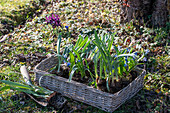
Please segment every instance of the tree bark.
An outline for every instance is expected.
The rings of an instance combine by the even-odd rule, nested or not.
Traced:
[[[132,19],[136,19],[140,21],[138,22],[142,24],[147,23],[145,24],[150,25],[156,27],[162,27],[166,26],[166,22],[170,21],[169,20],[168,15],[170,7],[169,0],[123,0],[122,6],[122,10],[121,21],[124,22],[128,22],[132,20]]]

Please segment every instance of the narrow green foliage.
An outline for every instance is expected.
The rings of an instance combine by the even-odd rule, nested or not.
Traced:
[[[61,40],[61,34],[59,34],[57,42],[57,54],[60,54],[60,50]]]
[[[86,53],[87,51],[88,53],[87,48],[90,44],[90,41],[87,40],[89,40],[88,35],[84,40],[83,37],[79,36],[79,40],[78,38],[77,42],[74,47],[70,50],[69,55],[69,57],[68,57],[70,60],[71,65],[70,65],[69,80],[71,80],[73,76],[76,71],[80,71],[82,79],[85,75],[85,71],[89,69],[87,68],[86,67],[83,63],[84,57],[84,56]]]
[[[73,76],[75,72],[78,68],[77,68],[75,64],[72,68],[72,69],[69,75],[69,81],[71,81]]]
[[[30,94],[33,94],[34,96],[43,97],[45,98],[49,96],[52,92],[52,91],[47,90],[47,89],[32,85],[31,86],[15,82],[8,81],[4,80],[0,80],[2,82],[8,85],[9,86],[5,86],[1,88],[0,89],[2,91],[9,89],[11,89],[23,92]]]
[[[98,62],[100,62],[99,68],[100,70],[100,77],[103,76],[103,68],[105,73],[103,78],[107,79],[106,80],[106,86],[109,92],[109,85],[111,78],[113,83],[114,80],[116,75],[116,79],[117,79],[122,76],[124,72],[127,74],[131,71],[130,70],[134,68],[137,64],[137,62],[136,57],[134,53],[125,53],[127,52],[127,48],[122,50],[123,49],[118,49],[117,45],[114,45],[114,36],[116,35],[112,35],[112,37],[107,39],[104,37],[108,37],[107,35],[99,37],[98,36],[96,32],[95,33],[95,41],[94,39],[93,44],[97,46],[95,53],[93,53],[93,58],[95,70],[96,79],[98,76],[97,70]],[[113,47],[116,52],[117,53],[111,53]]]

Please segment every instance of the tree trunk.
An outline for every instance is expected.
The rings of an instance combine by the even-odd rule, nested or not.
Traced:
[[[169,20],[168,15],[170,7],[169,0],[121,0],[123,1],[122,6],[122,10],[121,21],[124,22],[128,22],[132,20],[132,19],[136,19],[139,20],[139,23],[144,24],[145,22],[148,26],[149,25],[156,27],[164,27]]]

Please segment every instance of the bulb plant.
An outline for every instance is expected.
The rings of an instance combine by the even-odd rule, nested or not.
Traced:
[[[61,20],[60,19],[59,15],[55,14],[51,14],[51,16],[46,16],[46,23],[52,26],[53,30],[53,35],[59,35],[57,34],[62,33],[63,36],[66,37],[70,36],[69,30],[69,26],[65,25],[67,24],[62,24]],[[67,32],[64,32],[65,31]]]
[[[90,42],[88,36],[84,39],[83,37],[79,36],[79,39],[78,39],[76,44],[75,45],[69,53],[70,57],[70,61],[71,65],[70,66],[70,71],[69,80],[71,80],[75,72],[76,71],[80,71],[81,75],[81,79],[82,78],[86,76],[86,71],[89,71],[90,73],[88,66],[88,64],[86,58],[87,57],[83,57],[88,53],[89,50],[85,49],[90,45]],[[85,63],[82,62],[84,61]]]
[[[97,33],[95,33],[95,38],[93,41],[97,48],[96,49],[93,60],[94,60],[95,73],[96,77],[96,82],[98,82],[98,78],[105,78],[106,80],[106,86],[108,91],[110,90],[109,88],[109,84],[115,85],[114,84],[115,79],[118,80],[118,78],[122,77],[124,74],[129,75],[130,71],[134,69],[136,65],[139,65],[138,60],[144,57],[144,56],[138,59],[138,57],[131,47],[125,48],[126,49],[121,49],[120,46],[114,45],[114,35],[116,34],[112,34],[111,38],[105,38],[109,36],[106,35],[101,37],[98,37]],[[97,71],[98,67],[99,64],[99,77]],[[104,69],[104,73],[103,71]],[[112,84],[111,82],[112,80]]]
[[[128,76],[132,70],[134,70],[136,66],[140,64],[139,61],[140,60],[144,58],[144,54],[139,56],[140,53],[135,52],[135,51],[132,47],[128,47],[123,49],[121,46],[114,44],[114,38],[116,34],[117,33],[114,33],[110,35],[102,33],[100,34],[102,35],[96,33],[89,38],[87,35],[85,38],[81,36],[80,35],[75,45],[72,44],[69,48],[65,48],[65,52],[63,52],[63,55],[59,55],[59,51],[58,53],[58,56],[62,57],[67,64],[67,65],[70,69],[69,74],[69,80],[71,81],[73,77],[76,73],[80,73],[82,79],[86,76],[86,72],[89,72],[91,78],[95,84],[95,88],[99,83],[100,85],[99,81],[103,79],[104,80],[106,81],[106,85],[107,91],[110,91],[110,87],[115,85],[115,81],[118,81],[120,78]],[[60,71],[60,66],[62,59],[59,58],[58,71]],[[57,50],[60,51],[59,46],[60,48],[61,38],[59,42],[58,40],[58,45],[59,45]],[[93,63],[92,67],[88,60],[86,59],[90,59],[90,62],[94,62]],[[94,69],[94,73],[92,70]],[[65,55],[65,57],[62,56]],[[92,68],[94,68],[93,69],[89,69]]]

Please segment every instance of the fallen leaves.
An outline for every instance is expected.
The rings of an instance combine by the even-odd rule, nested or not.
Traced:
[[[12,67],[9,70],[7,66],[13,66],[15,70],[21,65],[26,64],[30,66],[30,70],[32,70],[36,64],[47,57],[52,55],[49,53],[55,52],[57,37],[53,35],[52,28],[45,23],[44,20],[45,16],[50,15],[53,13],[59,14],[62,20],[63,26],[69,26],[69,30],[71,33],[71,37],[62,37],[62,47],[70,43],[75,43],[77,38],[80,33],[85,34],[91,35],[94,29],[101,29],[107,32],[116,32],[115,40],[114,43],[119,45],[125,48],[139,42],[141,44],[133,46],[134,50],[138,48],[144,47],[150,49],[149,57],[158,56],[161,58],[149,59],[148,64],[151,64],[147,70],[149,73],[152,69],[154,73],[158,69],[160,70],[157,72],[163,72],[159,75],[153,73],[152,76],[145,77],[146,84],[145,88],[149,90],[156,89],[155,91],[158,93],[161,91],[168,95],[168,91],[169,85],[164,83],[168,83],[169,78],[162,78],[166,75],[164,75],[169,68],[169,61],[166,57],[165,53],[166,49],[164,46],[157,46],[157,41],[162,35],[155,36],[154,39],[150,37],[156,35],[151,31],[147,28],[141,27],[136,29],[136,28],[133,24],[129,23],[126,25],[122,25],[120,22],[120,4],[116,2],[112,2],[115,0],[101,1],[84,1],[66,0],[69,2],[59,1],[49,5],[47,9],[43,13],[40,17],[35,17],[32,21],[28,21],[24,26],[20,26],[14,30],[14,34],[6,35],[0,38],[0,66],[1,72],[5,70],[10,71]],[[166,102],[168,101],[163,98],[159,98],[158,94],[152,92],[145,91],[134,97],[135,102],[128,102],[116,111],[121,111],[125,110],[131,112],[140,112],[146,111],[150,112],[159,111],[158,108],[163,109],[157,105],[166,106],[165,109],[166,112],[167,102],[165,105],[159,102],[152,100],[157,99]],[[66,109],[70,108],[72,112],[85,109],[90,112],[93,111],[95,112],[100,110],[94,111],[94,108],[90,108],[86,105],[80,105],[80,103],[75,103],[72,101],[68,103]],[[167,39],[163,37],[163,43]],[[160,86],[154,87],[156,84],[160,84]],[[147,42],[147,45],[142,43],[140,42]],[[8,75],[10,79],[13,76]],[[164,57],[160,57],[162,54]],[[162,80],[162,83],[158,82]],[[164,84],[161,88],[159,87]]]

